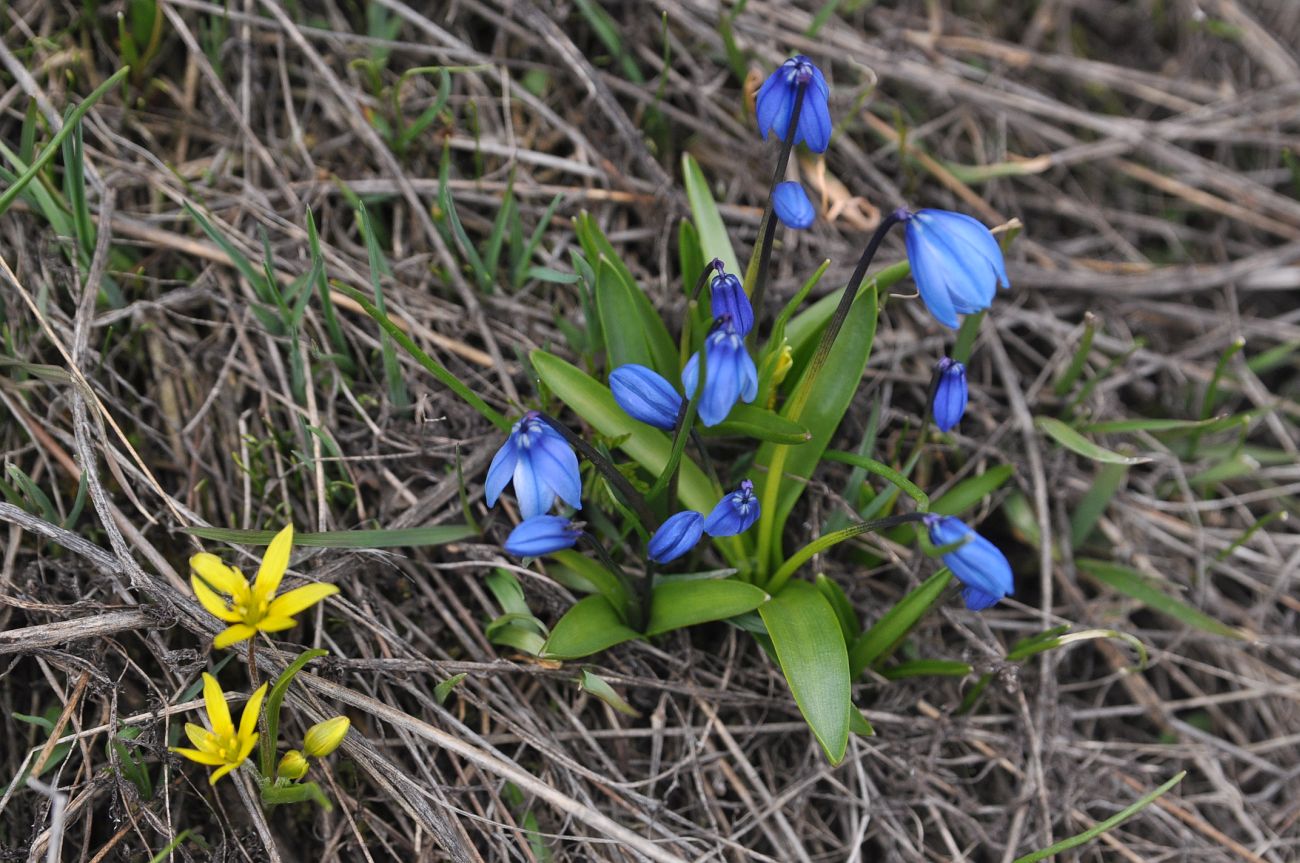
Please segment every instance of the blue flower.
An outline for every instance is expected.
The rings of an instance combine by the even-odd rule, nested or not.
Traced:
[[[805,142],[811,151],[820,153],[827,149],[831,131],[831,123],[828,105],[829,89],[822,72],[805,55],[796,55],[771,74],[756,93],[756,112],[760,137],[766,137],[774,133],[782,141],[786,136],[794,108],[798,85],[802,82],[807,84],[793,143]]]
[[[936,364],[934,372],[936,380],[933,399],[932,412],[936,426],[942,431],[947,432],[957,425],[964,413],[967,404],[968,392],[965,366],[961,363],[945,356]]]
[[[706,337],[704,349],[706,361],[705,384],[698,411],[704,426],[713,426],[724,420],[738,399],[742,399],[747,403],[752,402],[757,394],[757,372],[754,362],[747,352],[742,339],[729,317],[724,317],[715,322],[715,329]],[[699,377],[699,352],[688,360],[681,376],[684,390],[689,398],[695,395]]]
[[[724,496],[704,521],[703,528],[710,536],[717,537],[737,535],[750,528],[760,515],[760,505],[753,491],[754,487],[752,482],[746,478],[740,485],[739,489]]]
[[[547,512],[557,496],[574,509],[581,509],[581,483],[577,458],[567,441],[535,412],[530,412],[514,425],[506,442],[495,455],[489,468],[485,485],[486,501],[492,507],[502,491],[512,481],[522,517],[529,519]]]
[[[704,528],[704,516],[697,512],[688,510],[677,513],[667,519],[651,538],[647,548],[650,559],[661,564],[667,563],[689,552],[700,541]]]
[[[737,276],[720,271],[710,282],[711,306],[712,315],[716,319],[729,316],[739,336],[743,338],[747,336],[753,327],[754,317],[752,306],[740,280]]]
[[[664,430],[671,430],[675,427],[683,399],[668,381],[651,369],[637,364],[624,364],[609,374],[609,384],[614,398],[627,414],[640,421]]]
[[[931,313],[941,323],[955,329],[958,325],[957,314],[971,314],[990,307],[998,285],[1005,288],[1010,286],[1001,249],[990,231],[980,222],[966,215],[948,211],[923,209],[915,213],[900,213],[905,225],[905,243],[912,274],[922,299]]]
[[[780,221],[789,228],[801,230],[811,227],[817,214],[801,183],[789,181],[777,184],[773,191],[773,208]]]
[[[552,515],[538,515],[526,519],[514,528],[504,543],[506,550],[519,557],[533,557],[573,547],[583,532],[574,526],[569,519]]]
[[[1013,575],[1008,561],[999,549],[960,520],[951,516],[926,515],[923,520],[928,530],[930,542],[937,547],[947,546],[968,539],[964,544],[941,556],[944,563],[964,585],[963,596],[969,609],[978,611],[992,606],[1004,596],[1012,594],[1014,589]]]

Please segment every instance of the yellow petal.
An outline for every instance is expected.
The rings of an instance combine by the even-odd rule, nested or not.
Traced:
[[[170,750],[200,764],[211,766],[221,765],[225,763],[223,758],[204,752],[192,749],[176,747]]]
[[[312,583],[292,590],[275,599],[268,608],[267,617],[291,617],[324,599],[339,592],[339,588],[334,584]]]
[[[295,626],[297,622],[292,617],[265,617],[257,623],[256,627],[259,631],[270,632],[277,632],[289,629]]]
[[[224,600],[201,579],[196,575],[191,577],[191,585],[199,601],[208,612],[219,619],[229,623],[238,622],[241,618],[239,614],[233,611],[228,602]]]
[[[215,771],[210,778],[210,785],[215,785],[217,781],[235,769],[239,764],[226,764]]]
[[[215,738],[213,734],[201,726],[194,723],[187,722],[184,727],[185,733],[193,745],[197,748],[204,751],[210,751],[216,748]]]
[[[247,581],[238,570],[227,566],[216,556],[206,552],[193,555],[190,559],[191,569],[217,590],[232,596],[236,596],[249,590]]]
[[[205,672],[203,676],[204,686],[203,690],[206,710],[214,732],[218,737],[228,737],[234,734],[234,727],[224,694],[216,678]]]
[[[229,627],[214,638],[214,648],[223,649],[255,635],[256,631],[255,627],[240,623]]]
[[[253,733],[248,739],[244,741],[240,748],[236,764],[239,764],[248,758],[259,737],[258,733]]]
[[[269,600],[277,590],[288,566],[293,538],[293,528],[290,524],[277,534],[272,540],[262,561],[253,585],[254,597]]]
[[[254,740],[257,736],[255,730],[263,699],[266,694],[268,687],[268,683],[264,683],[250,697],[244,708],[240,724],[239,737],[242,741],[250,737]],[[246,753],[240,758],[246,757]]]

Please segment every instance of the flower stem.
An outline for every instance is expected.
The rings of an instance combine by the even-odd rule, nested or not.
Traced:
[[[773,176],[763,218],[760,227],[762,233],[760,242],[751,257],[745,276],[745,282],[755,314],[755,326],[750,336],[755,339],[766,287],[768,271],[777,221],[773,208],[775,187],[783,180],[786,173],[807,88],[807,82],[800,82],[797,87],[794,105]]]
[[[555,419],[544,413],[538,411],[538,417],[563,436],[569,444],[591,462],[629,507],[634,511],[646,530],[652,532],[657,527],[658,522],[645,500],[609,460],[586,441]]]
[[[605,566],[613,573],[623,587],[626,595],[626,609],[620,609],[625,615],[627,622],[640,633],[645,631],[650,600],[650,583],[652,575],[647,564],[647,571],[639,590],[633,584],[631,579],[622,568],[612,557],[600,541],[591,532],[583,531],[582,536],[592,548]]]

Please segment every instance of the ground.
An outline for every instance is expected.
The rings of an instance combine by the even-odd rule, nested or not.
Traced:
[[[1181,783],[1057,860],[1293,860],[1300,856],[1300,590],[1300,469],[1300,5],[1283,0],[1098,0],[569,3],[539,0],[254,2],[14,0],[3,8],[3,190],[45,152],[52,156],[19,195],[0,204],[0,492],[0,860],[40,860],[53,842],[66,860],[1012,860],[1093,829],[1186,770]],[[375,298],[415,344],[506,417],[543,406],[583,425],[536,382],[528,352],[540,347],[589,365],[573,217],[590,212],[666,321],[683,313],[678,225],[691,216],[682,155],[698,162],[737,252],[754,246],[776,147],[754,131],[751,98],[763,75],[796,52],[826,69],[837,130],[824,159],[803,152],[794,167],[820,211],[811,231],[781,234],[768,302],[784,302],[823,259],[832,261],[817,294],[844,283],[879,216],[903,205],[959,209],[1007,233],[1010,282],[983,323],[969,366],[971,405],[962,425],[912,477],[934,496],[990,476],[967,514],[1009,554],[1016,596],[978,615],[949,592],[890,661],[857,681],[853,698],[875,728],[832,767],[806,727],[779,670],[745,631],[721,622],[617,647],[581,663],[544,661],[487,636],[503,605],[488,576],[513,572],[532,616],[551,626],[576,598],[540,564],[521,565],[500,548],[514,511],[483,503],[483,475],[503,437],[364,313],[354,291]],[[196,537],[194,527],[275,530],[291,519],[302,533],[368,529],[347,548],[300,547],[292,569],[341,592],[257,649],[264,677],[309,646],[328,650],[288,690],[285,739],[338,712],[350,716],[354,732],[312,775],[336,806],[260,806],[247,770],[209,786],[204,769],[167,751],[195,712],[200,670],[217,670],[234,691],[244,653],[209,649],[221,626],[194,601],[186,558],[204,548],[253,573],[260,548]],[[870,365],[834,446],[901,465],[925,410],[930,367],[950,341],[903,281],[890,292]],[[818,556],[803,573],[837,581],[868,625],[934,569],[912,546],[870,538]],[[885,482],[826,462],[786,530],[792,548],[860,508]],[[1016,642],[1060,625],[1081,637],[1029,657],[1007,657]],[[584,668],[608,684],[635,716],[576,686]],[[1056,418],[1085,436],[1083,448],[1053,433]],[[915,675],[917,660],[943,660],[946,675]],[[904,257],[897,235],[881,252],[888,264]]]

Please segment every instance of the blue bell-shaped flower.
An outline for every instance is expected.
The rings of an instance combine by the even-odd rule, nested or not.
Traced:
[[[573,547],[583,532],[574,526],[569,519],[552,515],[539,515],[524,520],[514,528],[504,543],[506,550],[519,557],[533,557]]]
[[[778,183],[773,192],[773,210],[786,227],[799,230],[808,229],[816,219],[816,211],[801,184],[793,181]]]
[[[636,364],[624,364],[609,374],[609,384],[615,400],[624,411],[635,419],[664,430],[672,430],[675,426],[683,399],[668,381],[650,368]]]
[[[957,314],[971,314],[990,307],[998,286],[1005,288],[1010,286],[1001,249],[990,231],[980,222],[961,213],[924,209],[914,213],[902,213],[905,229],[905,244],[913,278],[923,301],[933,316],[941,323],[953,329],[959,325]]]
[[[704,426],[713,426],[724,421],[738,399],[750,403],[757,395],[758,383],[757,368],[745,348],[743,340],[728,316],[716,321],[714,330],[706,337],[704,349],[706,362],[705,383],[698,407],[699,416]],[[689,359],[682,373],[683,388],[689,398],[695,395],[699,377],[699,352]]]
[[[719,271],[712,279],[710,285],[711,311],[715,319],[730,317],[738,335],[743,339],[748,335],[754,325],[754,310],[739,278],[735,275]]]
[[[828,106],[829,89],[823,73],[805,55],[796,55],[772,73],[757,92],[755,105],[758,127],[761,137],[773,135],[782,140],[786,137],[795,104],[798,87],[801,82],[806,83],[805,94],[796,127],[793,144],[806,143],[810,150],[820,153],[827,149],[832,127]]]
[[[739,489],[725,495],[705,519],[703,527],[710,536],[717,537],[737,535],[749,529],[760,515],[760,505],[754,493],[753,483],[747,479],[741,482]]]
[[[943,432],[949,431],[957,425],[964,413],[968,398],[968,390],[965,367],[962,363],[945,356],[936,364],[934,372],[935,379],[932,412],[936,426]]]
[[[513,481],[521,515],[527,519],[547,513],[557,496],[574,509],[581,509],[581,482],[577,458],[569,443],[534,412],[529,412],[514,425],[506,442],[495,455],[489,468],[485,484],[486,502],[492,507],[504,488]]]
[[[963,596],[969,609],[978,611],[992,606],[1004,596],[1011,595],[1014,589],[1014,578],[1009,562],[999,549],[956,517],[928,515],[923,519],[931,543],[938,548],[966,540],[964,544],[942,555],[943,562],[964,585]]]
[[[661,564],[667,563],[689,552],[698,542],[702,536],[704,528],[704,516],[697,512],[688,510],[675,514],[666,520],[650,539],[647,548],[650,559]]]

